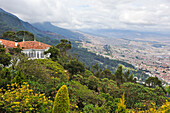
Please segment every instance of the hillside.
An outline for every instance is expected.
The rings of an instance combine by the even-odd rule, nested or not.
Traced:
[[[15,31],[24,30],[28,31],[32,33],[36,36],[37,40],[39,40],[43,42],[45,42],[49,44],[55,44],[57,42],[56,39],[60,39],[65,37],[64,36],[50,32],[48,32],[42,31],[36,28],[29,23],[27,22],[25,22],[20,19],[16,16],[3,10],[4,9],[0,9],[0,36],[2,36],[3,32],[10,31]]]
[[[81,44],[81,40],[82,41],[88,42],[83,39],[85,39],[89,40],[89,38],[88,36],[83,34],[84,33],[75,33],[69,30],[61,28],[56,27],[49,23],[45,23],[41,25],[39,24],[35,24],[38,26],[39,25],[40,30],[34,26],[33,26],[27,22],[25,22],[20,19],[14,15],[4,11],[4,10],[1,9],[0,14],[0,25],[1,29],[0,33],[2,36],[2,33],[9,30],[16,31],[23,30],[27,30],[30,32],[34,33],[35,37],[40,41],[48,44],[55,45],[58,43],[61,38],[65,38],[72,41],[72,43],[73,47],[70,54],[77,53],[79,57],[79,60],[85,64],[87,66],[91,66],[97,63],[99,63],[101,68],[103,69],[108,68],[114,72],[115,71],[115,67],[116,69],[120,63],[121,64],[125,66],[130,68],[134,68],[135,67],[130,64],[122,61],[116,60],[111,60],[102,56],[99,56],[93,53],[89,52],[85,49],[81,48],[79,48],[79,44]],[[148,76],[142,72],[138,71],[134,71],[135,76],[136,76],[142,79],[140,80],[145,80]],[[77,36],[81,36],[84,38],[77,38]],[[63,34],[57,34],[54,32],[61,33]],[[80,43],[77,43],[77,39],[80,42]],[[61,35],[69,36],[67,37],[65,37]],[[41,31],[44,29],[46,31]],[[71,37],[73,38],[70,38]]]

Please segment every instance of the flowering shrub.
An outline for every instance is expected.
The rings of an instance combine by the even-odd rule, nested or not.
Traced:
[[[118,107],[116,111],[116,113],[126,113],[127,111],[125,103],[125,96],[124,92],[121,99],[120,97],[120,102],[118,103]]]
[[[149,110],[143,110],[139,111],[135,110],[128,110],[128,113],[170,113],[170,102],[166,101],[161,107],[157,108],[156,109],[155,103],[152,103],[152,107],[149,108]],[[139,110],[142,108],[138,108]]]
[[[51,112],[52,104],[53,106],[53,101],[52,101],[47,98],[46,98],[44,94],[36,93],[31,89],[29,89],[29,85],[28,84],[24,82],[23,85],[19,86],[15,83],[10,85],[7,85],[7,89],[0,88],[0,111],[3,112],[39,112],[44,113]]]
[[[170,113],[170,102],[166,101],[167,102],[163,104],[158,110],[158,111],[162,111],[162,113]]]

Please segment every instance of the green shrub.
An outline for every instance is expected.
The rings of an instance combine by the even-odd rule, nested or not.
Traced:
[[[69,111],[70,106],[70,102],[69,98],[68,89],[66,85],[63,85],[58,91],[56,95],[53,107],[52,113],[65,113]]]

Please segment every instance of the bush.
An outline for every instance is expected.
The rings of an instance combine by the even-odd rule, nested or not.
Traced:
[[[53,107],[52,113],[65,113],[69,111],[70,106],[70,102],[69,98],[68,89],[66,85],[63,85],[58,91],[56,95]]]
[[[142,110],[149,109],[150,106],[152,106],[151,104],[152,102],[156,103],[156,106],[160,106],[164,103],[167,98],[166,99],[165,94],[162,89],[162,88],[159,87],[153,88],[144,87],[144,86],[138,84],[132,83],[128,82],[130,83],[125,83],[121,85],[120,86],[121,89],[125,91],[126,96],[127,108],[139,108],[139,106]]]
[[[50,81],[50,77],[54,76],[55,77],[60,78],[61,81],[66,82],[68,81],[69,77],[70,76],[65,75],[64,69],[59,63],[52,61],[48,59],[37,59],[33,60],[28,60],[24,62],[19,62],[18,67],[18,69],[20,69],[26,77],[26,79],[29,79],[33,81],[33,80],[37,81],[44,83],[48,83]]]
[[[51,110],[53,102],[47,98],[46,98],[44,94],[36,93],[34,93],[32,89],[29,89],[29,85],[28,84],[24,82],[23,85],[20,86],[15,83],[10,85],[7,85],[7,90],[2,88],[0,90],[0,111],[3,112],[39,112],[44,113],[51,112]]]
[[[155,103],[152,103],[152,107],[148,107],[150,108],[147,110],[141,110],[141,108],[139,108],[135,110],[131,109],[130,111],[129,109],[129,112],[134,113],[170,113],[170,102],[166,101],[161,107],[157,108],[155,105]]]
[[[121,99],[120,97],[120,102],[118,103],[118,107],[116,111],[116,113],[126,113],[127,112],[125,102],[125,97],[124,92]]]

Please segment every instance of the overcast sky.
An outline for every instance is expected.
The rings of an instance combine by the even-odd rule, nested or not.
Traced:
[[[170,31],[170,0],[0,0],[0,7],[7,11],[11,12],[23,20],[31,23],[38,22],[43,22],[48,21],[58,26],[71,29],[81,29],[83,28],[102,29],[106,28],[111,29],[129,29],[142,30],[165,31]]]

